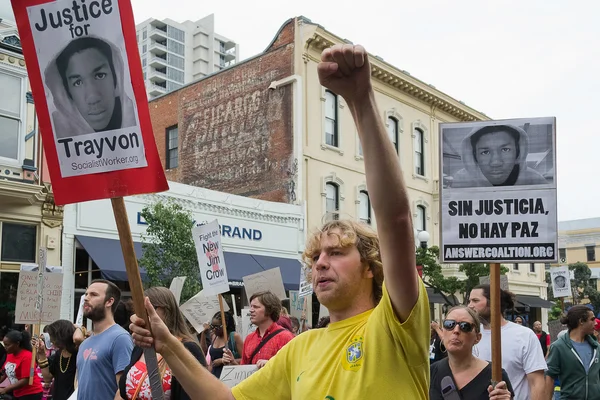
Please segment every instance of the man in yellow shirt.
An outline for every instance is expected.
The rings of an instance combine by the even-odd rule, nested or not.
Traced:
[[[357,126],[363,150],[367,184],[377,223],[378,235],[367,226],[353,221],[335,221],[328,223],[309,238],[303,258],[310,271],[314,290],[320,302],[329,309],[331,321],[327,328],[308,331],[295,338],[262,368],[231,390],[202,368],[168,332],[147,299],[146,304],[154,336],[144,329],[142,319],[133,316],[132,330],[136,344],[147,347],[153,345],[163,356],[186,392],[194,394],[196,399],[314,399],[323,400],[372,399],[427,399],[429,388],[429,335],[430,327],[429,306],[425,288],[417,273],[410,203],[397,155],[388,136],[376,104],[374,91],[371,84],[371,69],[367,54],[362,46],[337,45],[323,51],[318,71],[321,84],[344,98]]]

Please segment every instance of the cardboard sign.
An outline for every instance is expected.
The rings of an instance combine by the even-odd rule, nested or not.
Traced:
[[[13,7],[33,94],[43,144],[51,176],[56,203],[61,205],[98,199],[119,197],[167,190],[168,186],[158,154],[151,124],[130,0],[12,0]]]
[[[224,293],[230,291],[222,245],[221,236],[218,219],[206,224],[194,227],[192,232],[198,258],[201,278],[203,287],[203,291],[206,296]]]
[[[287,299],[282,279],[280,268],[276,267],[259,273],[243,277],[243,281],[247,297],[249,300],[253,294],[263,291],[269,291],[271,292],[281,299]]]
[[[37,264],[22,264],[19,276],[19,282],[15,312],[15,323],[20,324],[27,324],[50,323],[60,319],[60,314],[63,276],[61,267],[47,267],[42,275],[43,281],[41,295],[43,299],[40,305],[39,297],[40,293],[39,288],[39,269]]]
[[[77,315],[75,323],[78,326],[83,326],[83,308],[85,300],[85,294],[82,294],[80,301]]]
[[[556,142],[556,120],[552,117],[492,121],[465,122],[440,124],[440,151],[441,235],[440,255],[443,263],[488,262],[492,263],[543,262],[556,262],[557,255]]]
[[[256,365],[227,365],[223,367],[221,374],[220,380],[224,383],[230,388],[235,386],[258,370]]]
[[[313,294],[313,289],[312,282],[308,280],[307,271],[305,268],[301,268],[300,276],[299,295],[302,298]]]
[[[503,290],[508,291],[509,289],[508,276],[506,275],[500,275],[500,288]],[[483,277],[479,277],[479,284],[483,284],[488,285],[490,284],[490,276],[485,276]]]
[[[183,277],[174,277],[169,288],[174,295],[177,303],[179,305],[180,303],[181,295],[185,281],[187,277],[185,276],[181,276]]]
[[[244,340],[245,340],[248,335],[253,332],[257,329],[256,325],[253,325],[250,320],[250,309],[248,308],[243,308],[242,311],[241,321],[242,329],[241,335]]]
[[[570,279],[570,271],[568,266],[562,266],[558,267],[554,267],[550,268],[551,279],[553,292],[555,298],[568,297],[572,296],[571,286]]]
[[[185,303],[180,306],[182,312],[198,333],[204,331],[203,323],[210,323],[213,316],[220,311],[219,302],[217,296],[205,296],[204,290],[201,291]],[[224,301],[223,303],[224,307],[224,311],[229,311],[229,305]]]

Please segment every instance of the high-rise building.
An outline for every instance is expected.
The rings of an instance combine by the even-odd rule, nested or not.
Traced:
[[[214,29],[214,13],[204,18],[194,22],[189,20],[181,23],[168,19],[159,20],[152,18],[146,20],[136,26],[137,38],[147,91],[149,98],[154,98],[181,87],[185,84],[196,80],[227,67],[237,62],[239,51],[238,44],[216,33]]]

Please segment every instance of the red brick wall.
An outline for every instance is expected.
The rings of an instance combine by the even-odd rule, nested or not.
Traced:
[[[277,90],[268,89],[271,82],[293,75],[294,39],[294,24],[291,20],[282,30],[271,48],[264,54],[151,102],[150,109],[154,132],[164,166],[166,148],[165,129],[178,123],[179,131],[179,167],[167,172],[168,179],[187,184],[240,195],[281,202],[291,202],[288,190],[292,177],[287,173],[293,163],[292,85],[288,85]]]

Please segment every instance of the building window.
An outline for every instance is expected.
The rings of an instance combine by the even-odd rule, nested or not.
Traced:
[[[147,61],[146,57],[143,57],[142,59],[142,63],[143,67],[146,67],[147,63]]]
[[[369,196],[366,191],[359,191],[359,219],[363,222],[369,224],[371,223],[371,206]]]
[[[513,269],[514,271],[518,271],[519,269],[519,265],[518,263],[514,263],[513,265]]]
[[[566,249],[564,248],[559,248],[559,262],[566,262]]]
[[[397,119],[393,117],[388,117],[387,120],[387,124],[388,134],[393,144],[397,154],[398,154],[399,150],[398,139],[399,141],[399,123]]]
[[[20,159],[21,141],[23,140],[21,136],[22,124],[22,107],[24,99],[22,84],[23,82],[22,78],[2,72],[0,72],[0,88],[2,88],[2,94],[0,97],[0,159],[5,159],[12,164],[17,164]]]
[[[424,161],[424,133],[421,129],[415,128],[414,135],[415,133],[415,174],[421,176],[425,176]]]
[[[325,93],[325,122],[326,144],[332,146],[337,147],[339,146],[338,135],[338,105],[337,96],[333,92],[327,91]]]
[[[145,43],[142,47],[142,54],[145,54],[147,51],[147,46]]]
[[[139,34],[136,34],[136,42],[140,43],[139,42]]]
[[[339,216],[338,217],[339,211],[339,186],[334,183],[328,182],[326,185],[326,213],[327,217],[333,219],[337,220]]]
[[[425,206],[421,205],[418,205],[416,210],[417,212],[416,222],[415,227],[418,231],[425,231],[426,229],[426,210]]]
[[[535,273],[536,272],[535,265],[534,263],[530,263],[530,271],[531,273]]]
[[[11,223],[0,223],[1,235],[1,248],[0,257],[1,261],[10,262],[36,262],[37,227],[34,225],[27,225]]]
[[[143,31],[143,40],[146,40],[147,38],[147,31],[145,28]]]
[[[166,164],[166,168],[169,169],[176,168],[178,165],[178,129],[177,125],[167,129],[166,135],[167,145]]]
[[[595,245],[590,245],[586,246],[587,261],[590,262],[594,262],[596,261],[595,254]]]

